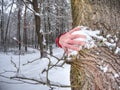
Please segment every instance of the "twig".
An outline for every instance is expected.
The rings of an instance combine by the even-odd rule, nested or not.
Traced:
[[[22,80],[33,81],[39,84],[48,85],[48,83],[43,81],[41,81],[37,79],[30,78],[18,76],[14,76],[16,77],[10,77],[11,79],[15,79],[19,81]],[[55,84],[51,82],[50,81],[50,86],[60,87],[64,88],[68,88],[72,86],[69,85],[65,85],[59,84]]]
[[[28,64],[32,63],[40,59],[41,58],[36,58],[38,59],[35,59],[31,61],[27,61],[27,63],[24,63],[23,66],[27,65]]]
[[[25,84],[23,83],[18,82],[20,83],[17,82],[12,82],[4,81],[0,81],[0,82],[10,84]]]

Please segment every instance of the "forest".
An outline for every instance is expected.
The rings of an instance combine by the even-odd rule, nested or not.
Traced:
[[[1,24],[0,23],[1,28],[0,37],[1,35],[0,41],[1,43],[0,48],[1,48],[0,50],[6,52],[11,48],[19,47],[19,51],[20,50],[24,47],[25,47],[25,51],[27,51],[27,47],[39,48],[39,46],[45,49],[49,49],[54,43],[55,45],[55,39],[59,34],[64,32],[70,29],[71,25],[70,26],[71,22],[70,7],[70,6],[68,1],[62,1],[62,2],[59,0],[58,1],[52,0],[42,0],[36,1],[38,0],[33,1],[34,4],[30,3],[33,2],[29,0],[23,1],[25,0],[9,0],[11,1],[6,0],[2,0],[0,4],[1,4],[0,16]],[[41,41],[42,37],[43,38],[43,45],[40,45],[41,43],[37,41]],[[38,35],[37,34],[40,32],[40,35]],[[41,33],[42,35],[41,37]],[[39,39],[41,40],[38,40]]]
[[[25,89],[34,90],[32,89],[39,90],[120,90],[120,0],[1,0],[0,3],[0,90],[22,90],[20,89],[27,90]],[[81,50],[77,52],[71,50],[71,52],[69,55],[65,53],[64,49],[57,46],[55,41],[58,36],[66,32],[66,33],[78,26],[81,28],[81,32],[75,32],[78,34],[83,33],[87,38],[85,46],[81,47]]]

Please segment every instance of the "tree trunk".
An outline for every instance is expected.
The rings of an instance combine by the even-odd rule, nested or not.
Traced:
[[[43,57],[44,56],[43,47],[43,36],[41,32],[40,34],[40,22],[41,24],[40,20],[40,16],[39,16],[35,14],[35,21],[36,31],[38,38],[38,42],[40,45],[40,53],[41,55],[39,56]],[[33,7],[36,13],[39,13],[38,3],[37,0],[33,0]]]
[[[21,36],[20,32],[21,22],[21,8],[19,6],[18,13],[18,26],[17,37],[19,41],[18,46],[19,44],[19,50],[21,50]]]
[[[27,7],[25,5],[24,17],[24,27],[23,40],[25,48],[26,53],[27,51],[27,28],[26,17],[26,13]]]
[[[2,0],[2,5],[1,9],[2,7],[1,16],[1,21],[0,25],[1,31],[1,46],[5,45],[4,44],[4,11],[3,7],[4,3],[4,0]]]
[[[47,3],[43,3],[43,16],[44,20],[43,18],[44,23],[43,24],[44,28],[44,32],[47,33],[48,32],[47,29],[48,31],[47,26],[47,22],[48,22],[46,13],[47,13],[46,5],[45,4]],[[49,40],[48,34],[45,34],[45,36],[46,44],[44,48],[47,50],[48,50],[48,45],[49,43],[48,38]]]
[[[71,68],[71,72],[70,78],[71,82],[72,90],[119,90],[120,88],[120,55],[114,55],[112,51],[106,47],[101,47],[103,46],[95,48],[89,49],[84,49],[80,51],[78,55],[74,56],[72,56]],[[117,36],[116,34],[120,32],[120,9],[120,0],[71,0],[72,15],[73,23],[73,27],[80,25],[83,25],[88,26],[93,29],[100,29],[102,33],[101,32],[102,36],[106,37],[107,34],[116,35],[118,38],[117,44],[120,40],[119,35]],[[104,68],[106,67],[108,69],[105,72],[100,69],[101,67]]]
[[[11,15],[14,2],[12,2],[12,6],[11,6],[8,18],[7,24],[5,32],[4,45],[4,51],[6,52],[9,47],[9,43],[10,39],[8,42],[8,38],[9,26]]]

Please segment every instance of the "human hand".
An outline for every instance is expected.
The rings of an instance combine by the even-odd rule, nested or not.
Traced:
[[[84,41],[76,40],[78,38],[86,38],[86,36],[81,34],[71,34],[74,32],[80,30],[80,27],[79,26],[75,28],[64,34],[60,36],[59,41],[59,42],[62,47],[66,52],[67,54],[71,52],[69,51],[72,50],[79,51],[81,49],[78,47],[85,45],[85,42]]]

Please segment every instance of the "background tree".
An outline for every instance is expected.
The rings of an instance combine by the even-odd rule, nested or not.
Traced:
[[[1,20],[0,24],[1,32],[1,45],[4,45],[4,0],[2,0],[1,5],[2,6],[1,9],[2,7],[0,14],[1,12]]]
[[[111,47],[111,49],[110,49],[106,46],[102,46],[95,48],[89,49],[91,50],[85,49],[80,51],[78,55],[72,58],[71,67],[71,80],[72,90],[119,90],[120,80],[119,81],[120,72],[119,74],[120,68],[120,54],[115,55],[116,48],[119,47],[120,39],[120,34],[119,36],[120,30],[120,6],[120,1],[118,0],[71,0],[72,15],[73,23],[73,27],[75,27],[79,25],[83,25],[88,26],[93,29],[97,29],[101,30],[101,35],[107,38],[109,34],[110,36],[107,40],[109,43],[112,38],[116,44],[116,45]],[[106,72],[102,72],[104,71],[99,68],[101,67],[105,67],[108,66],[108,68]],[[116,73],[119,76],[115,77]],[[116,36],[117,40],[114,39]]]
[[[25,5],[24,17],[24,34],[23,32],[24,36],[23,34],[23,39],[25,47],[25,51],[27,52],[27,28],[26,15],[27,7]]]
[[[9,42],[8,38],[11,38],[9,36],[11,35],[8,35],[9,27],[10,21],[11,17],[10,19],[11,15],[14,2],[14,0],[13,0],[11,4],[11,6],[8,17],[6,27],[5,32],[5,36],[3,40],[4,40],[4,50],[6,53],[7,49],[8,47],[9,49]],[[9,32],[9,34],[10,34],[10,33]]]
[[[31,1],[33,2],[33,9],[34,9],[36,13],[35,14],[35,19],[36,31],[38,38],[38,42],[40,46],[40,53],[41,55],[39,56],[43,57],[44,54],[43,49],[43,36],[41,32],[40,31],[41,25],[40,27],[41,21],[40,15],[39,17],[37,14],[38,13],[39,14],[38,1],[36,0]]]
[[[22,4],[21,6],[22,2],[21,0],[18,0],[18,22],[17,35],[17,39],[19,40],[18,44],[19,46],[19,50],[21,50],[21,32],[20,34],[21,30],[21,19],[22,7],[21,8]]]

